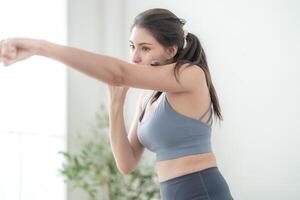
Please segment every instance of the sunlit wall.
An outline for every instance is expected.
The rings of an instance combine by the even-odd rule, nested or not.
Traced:
[[[38,200],[42,199],[47,200],[64,200],[66,197],[66,190],[63,178],[59,175],[58,170],[61,166],[62,160],[62,156],[57,152],[66,149],[66,67],[59,63],[45,58],[37,57],[16,64],[7,68],[1,65],[0,70],[0,183],[0,200]],[[1,1],[0,24],[0,39],[11,37],[26,37],[46,39],[63,44],[66,44],[67,34],[66,24],[67,16],[66,1],[62,0],[43,1],[33,0],[20,1],[14,0],[8,1]]]

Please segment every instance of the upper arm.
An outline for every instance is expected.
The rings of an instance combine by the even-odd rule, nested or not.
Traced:
[[[205,75],[203,70],[199,66],[193,65],[186,68],[187,64],[184,64],[184,66],[180,67],[178,77],[179,82],[178,83],[175,77],[174,72],[175,63],[170,64],[161,66],[154,66],[142,65],[136,64],[124,63],[122,67],[122,72],[121,85],[125,85],[131,87],[140,88],[150,90],[170,92],[191,92],[196,90],[199,86],[205,79]]]
[[[143,99],[145,95],[143,94],[141,94],[139,100],[138,99],[138,104],[136,108],[135,115],[128,135],[128,139],[131,145],[137,162],[136,164],[138,163],[141,157],[144,150],[144,146],[140,143],[137,137],[137,130],[139,119],[139,117],[142,111],[142,107]]]

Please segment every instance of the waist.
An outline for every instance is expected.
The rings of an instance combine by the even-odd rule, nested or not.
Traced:
[[[217,166],[216,158],[215,157],[212,151],[211,152],[205,153],[190,155],[174,159],[167,160],[157,161],[155,165],[155,169],[158,176],[159,182],[165,181],[173,178],[187,174],[201,170],[211,167]]]

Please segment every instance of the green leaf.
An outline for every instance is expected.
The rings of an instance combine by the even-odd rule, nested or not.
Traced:
[[[146,164],[142,161],[138,168],[129,175],[123,176],[118,170],[111,149],[109,138],[109,122],[108,114],[104,106],[101,104],[100,109],[96,114],[95,119],[95,125],[91,127],[91,131],[87,133],[81,133],[77,132],[78,144],[78,153],[65,152],[61,151],[59,152],[64,158],[64,163],[62,163],[62,168],[58,170],[65,180],[74,188],[79,188],[85,192],[89,196],[91,200],[96,200],[103,191],[106,190],[111,200],[121,200],[136,199],[140,200],[159,199],[159,185],[153,167]]]

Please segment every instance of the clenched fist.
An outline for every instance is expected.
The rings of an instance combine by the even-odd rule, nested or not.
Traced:
[[[113,104],[122,105],[126,102],[125,101],[126,95],[129,89],[129,87],[125,86],[120,87],[118,86],[107,85],[109,99],[110,105],[115,105]]]
[[[3,62],[4,66],[8,66],[14,63],[19,61],[24,60],[38,53],[39,45],[39,40],[34,39],[20,38],[11,38],[9,39],[1,40],[0,45],[0,62]]]

